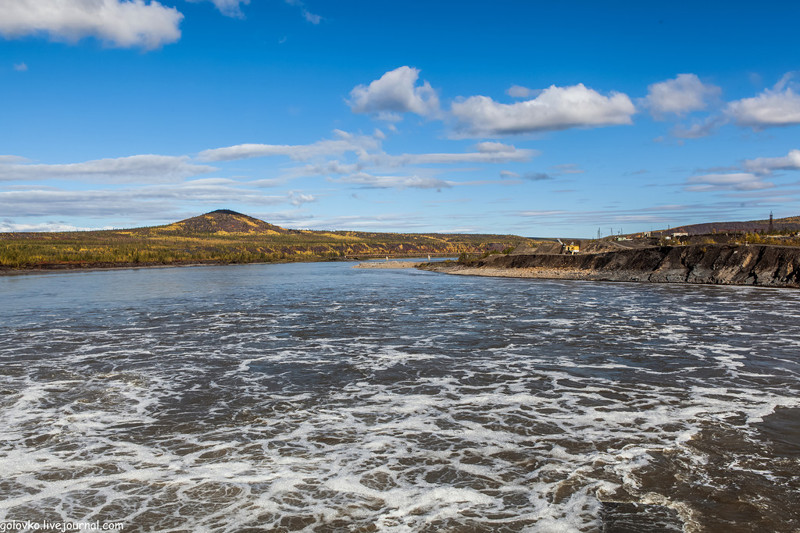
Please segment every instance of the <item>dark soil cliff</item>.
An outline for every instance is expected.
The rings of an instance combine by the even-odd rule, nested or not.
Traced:
[[[605,253],[570,255],[550,255],[544,254],[492,256],[465,264],[442,264],[423,267],[431,270],[467,274],[547,278],[676,283],[750,285],[777,287],[800,287],[800,248],[762,245],[693,245],[689,246],[669,246],[623,250]]]

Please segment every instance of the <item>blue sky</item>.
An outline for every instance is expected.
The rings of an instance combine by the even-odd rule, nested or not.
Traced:
[[[285,0],[3,0],[0,13],[0,231],[83,229],[163,224],[219,208],[234,209],[289,228],[419,232],[481,232],[588,237],[709,221],[758,219],[800,215],[800,47],[795,33],[800,7],[797,2],[622,2],[452,1]]]

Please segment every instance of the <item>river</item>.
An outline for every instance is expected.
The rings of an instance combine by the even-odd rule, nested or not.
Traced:
[[[798,531],[800,521],[800,291],[782,289],[474,278],[408,270],[353,269],[349,262],[73,272],[0,277],[0,521],[124,523],[124,531],[648,532],[671,531]]]

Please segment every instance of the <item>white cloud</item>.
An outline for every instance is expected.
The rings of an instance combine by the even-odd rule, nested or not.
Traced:
[[[118,216],[120,212],[129,215],[138,213],[150,217],[154,212],[163,211],[167,208],[167,203],[143,202],[137,202],[130,192],[106,191],[26,190],[28,191],[16,191],[0,192],[0,211],[9,216],[59,216],[100,217]]]
[[[94,160],[80,163],[60,164],[33,164],[21,162],[19,158],[5,159],[0,158],[0,181],[56,179],[67,178],[110,181],[115,183],[130,182],[142,182],[155,183],[180,179],[217,170],[211,166],[193,164],[187,156],[137,155],[122,158]]]
[[[89,228],[82,228],[56,221],[40,223],[16,223],[10,219],[0,220],[0,232],[57,232],[78,231],[87,229]]]
[[[551,167],[555,172],[554,173],[558,175],[575,174],[580,174],[586,171],[582,169],[577,164],[573,163],[563,164],[555,165]]]
[[[540,91],[533,90],[526,87],[517,85],[514,85],[508,89],[506,93],[513,98],[527,98],[536,96]]]
[[[285,0],[286,4],[294,6],[301,8],[302,14],[305,20],[315,25],[319,25],[323,18],[319,15],[310,12],[305,6],[304,2],[301,0]]]
[[[377,149],[379,145],[379,140],[373,137],[365,136],[356,136],[337,130],[338,139],[324,140],[305,145],[244,144],[202,151],[198,155],[199,159],[205,161],[225,161],[260,157],[277,156],[285,156],[295,160],[303,161],[323,156],[340,155],[350,151],[360,155],[365,155],[368,151]]]
[[[4,164],[13,163],[20,163],[29,161],[28,159],[23,157],[12,155],[0,155],[0,165]]]
[[[787,156],[770,158],[758,158],[744,161],[744,167],[748,170],[760,174],[768,174],[775,170],[800,170],[800,150],[795,149],[790,151]]]
[[[240,18],[244,16],[241,10],[241,5],[248,5],[251,0],[207,0],[214,4],[215,7],[224,15],[231,17]],[[204,1],[205,0],[188,0],[189,2],[196,3]]]
[[[762,181],[760,177],[753,173],[745,172],[740,173],[714,174],[696,176],[690,177],[687,181],[687,185],[686,190],[696,192],[725,190],[748,191],[770,188],[775,185],[771,183]]]
[[[336,160],[332,160],[318,164],[309,164],[293,168],[285,176],[289,178],[318,176],[337,175],[351,174],[362,170],[362,164],[358,163],[348,164],[350,163],[342,163]]]
[[[693,139],[702,138],[713,134],[716,130],[727,122],[726,118],[719,116],[713,116],[699,122],[695,122],[688,126],[677,125],[671,130],[671,134],[675,137],[681,139]]]
[[[796,94],[790,86],[784,89],[779,88],[766,90],[756,97],[742,99],[729,103],[726,112],[739,126],[760,129],[767,127],[787,126],[800,124],[800,94]],[[779,87],[783,86],[780,81]]]
[[[378,176],[369,174],[364,172],[354,174],[333,181],[344,183],[357,184],[369,188],[377,188],[381,189],[388,188],[404,189],[408,188],[429,189],[439,189],[451,187],[454,183],[430,177],[421,177],[416,175],[410,176]]]
[[[613,92],[607,97],[581,84],[573,86],[565,87],[552,86],[544,90],[534,99],[512,104],[501,104],[485,96],[474,96],[452,104],[452,112],[458,121],[456,129],[459,134],[469,136],[491,136],[517,134],[540,131],[558,130],[576,127],[593,127],[632,124],[631,116],[637,111],[627,95]]]
[[[511,153],[520,152],[514,146],[498,142],[480,142],[475,145],[476,150],[481,153]]]
[[[403,66],[394,70],[387,72],[380,78],[371,82],[368,86],[362,85],[356,86],[350,93],[349,105],[354,113],[372,113],[384,118],[392,119],[399,113],[412,112],[422,116],[431,117],[439,114],[439,102],[437,94],[426,80],[420,87],[416,85],[419,75],[419,69]]]
[[[295,191],[290,191],[288,197],[291,204],[298,207],[306,203],[314,202],[318,199],[316,197],[310,194],[306,194]]]
[[[553,210],[539,210],[535,211],[522,211],[517,213],[519,216],[536,218],[547,217],[551,217],[555,215],[559,215],[568,213],[567,211]]]
[[[376,165],[400,166],[434,164],[469,164],[519,162],[527,161],[540,153],[536,150],[524,149],[519,149],[511,145],[492,142],[478,143],[475,147],[477,151],[462,153],[433,153],[413,154],[391,155],[384,153],[370,155],[364,159]]]
[[[179,25],[184,16],[176,9],[164,6],[154,0],[146,4],[144,0],[3,0],[0,4],[0,34],[7,38],[16,38],[28,35],[47,34],[53,40],[72,42],[91,36],[117,47],[138,47],[153,49],[178,40],[181,35]]]
[[[9,217],[54,217],[58,216],[101,217],[107,221],[119,217],[122,212],[127,217],[140,215],[150,221],[155,216],[170,218],[169,213],[176,212],[176,206],[187,203],[195,205],[194,209],[201,209],[197,205],[213,207],[235,205],[297,205],[316,200],[312,195],[295,192],[267,195],[248,184],[229,179],[212,178],[193,180],[167,185],[152,185],[119,189],[70,190],[40,187],[26,190],[0,191],[0,212]]]
[[[26,63],[22,62],[13,65],[13,69],[18,72],[23,72],[28,71],[28,67]]]
[[[721,89],[715,85],[705,84],[694,74],[679,74],[676,78],[653,84],[648,87],[648,95],[645,100],[652,114],[657,117],[667,113],[682,115],[689,112],[702,110],[707,107],[709,99],[717,97],[721,94]]]
[[[319,15],[312,13],[306,9],[303,9],[302,11],[304,19],[315,25],[321,24],[320,23],[323,18]]]

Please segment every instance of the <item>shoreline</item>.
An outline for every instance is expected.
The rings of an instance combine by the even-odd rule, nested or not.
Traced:
[[[758,289],[796,289],[796,287],[786,286],[774,286],[743,284],[710,283],[686,281],[653,281],[645,279],[615,279],[608,277],[588,275],[576,270],[560,270],[526,268],[514,269],[486,268],[469,267],[463,265],[438,268],[426,268],[423,263],[418,269],[441,274],[450,275],[495,278],[543,280],[550,281],[569,281],[603,283],[618,283],[697,286],[718,287],[740,287]]]
[[[34,274],[92,272],[103,271],[151,269],[167,268],[258,265],[331,262],[358,263],[352,268],[415,268],[425,263],[425,260],[409,261],[419,256],[413,255],[411,256],[390,258],[389,263],[401,263],[408,266],[385,266],[385,261],[364,262],[376,259],[369,256],[362,256],[350,258],[322,258],[316,259],[312,258],[296,261],[287,260],[283,261],[229,262],[216,261],[200,262],[144,263],[112,263],[102,264],[34,266],[18,268],[14,267],[0,267],[0,277]],[[440,257],[453,257],[450,255],[441,255]],[[379,265],[377,266],[357,266],[364,265]]]
[[[362,269],[403,269],[418,268],[422,265],[429,264],[424,261],[421,262],[417,261],[388,260],[390,261],[362,262],[355,265],[351,268]]]
[[[423,270],[460,275],[541,279],[630,282],[769,287],[776,288],[800,288],[800,248],[759,245],[742,246],[736,245],[690,245],[686,246],[669,246],[577,255],[533,254],[494,256],[467,263],[427,264],[419,267]]]

